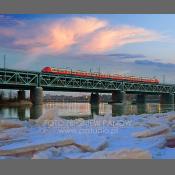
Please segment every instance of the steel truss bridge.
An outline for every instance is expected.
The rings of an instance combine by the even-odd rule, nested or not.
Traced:
[[[139,94],[137,93],[154,94],[160,94],[164,93],[173,94],[175,93],[175,85],[169,84],[156,84],[136,83],[130,82],[116,81],[109,79],[102,79],[86,78],[78,77],[67,75],[59,75],[49,74],[33,71],[26,71],[7,69],[2,69],[1,67],[0,72],[0,88],[3,89],[16,89],[29,90],[33,87],[41,87],[46,91],[65,91],[88,92],[99,92],[104,93],[116,91],[124,91],[127,93],[134,93]]]

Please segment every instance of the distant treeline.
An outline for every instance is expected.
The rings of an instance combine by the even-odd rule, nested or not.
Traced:
[[[73,96],[58,95],[54,95],[46,94],[44,97],[44,101],[47,102],[89,102],[90,100],[90,95],[76,96],[77,97]],[[111,101],[111,93],[110,95],[102,94],[100,96],[100,102],[107,102]],[[149,102],[155,102],[153,101],[157,102],[159,99],[159,97],[157,96],[156,96],[151,95],[147,96],[146,100]],[[128,101],[134,101],[136,99],[136,95],[130,94],[128,94],[126,98],[127,98]]]
[[[6,100],[11,101],[16,101],[17,99],[17,94],[12,92],[13,91],[5,92],[3,91],[5,90],[0,90],[0,101],[8,101]]]

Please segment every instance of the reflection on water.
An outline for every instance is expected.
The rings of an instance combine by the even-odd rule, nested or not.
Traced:
[[[94,105],[96,104],[93,104],[89,107],[91,107],[91,113],[92,117],[95,115],[101,115],[99,113],[100,109],[100,105],[98,104]]]
[[[159,109],[161,113],[162,110],[163,112],[174,111],[175,107],[174,105],[170,104],[168,105],[160,105]]]
[[[42,115],[43,111],[43,105],[33,105],[30,109],[30,119],[37,119],[38,118]]]
[[[113,117],[117,116],[126,115],[138,114],[151,113],[160,113],[164,112],[173,111],[174,109],[174,105],[166,105],[149,103],[144,105],[132,105],[112,104],[112,105],[104,103],[101,103],[97,105],[91,105],[88,103],[47,103],[43,105],[28,107],[30,106],[22,107],[0,107],[0,119],[11,118],[17,118],[20,120],[35,119],[39,118],[43,113],[49,110],[53,109],[57,111],[57,115],[66,119],[72,119],[79,118],[90,119],[94,117],[94,115],[102,115],[100,116],[108,115],[112,115]]]
[[[24,107],[21,107],[17,108],[17,113],[19,120],[25,120],[26,116],[26,109]],[[12,117],[13,117],[13,116],[12,115]]]
[[[127,105],[117,104],[113,104],[112,107],[112,116],[119,116],[123,114],[125,114],[126,106]]]
[[[142,114],[146,113],[146,104],[138,104],[137,107],[137,114]],[[149,105],[148,108],[150,107]],[[149,110],[148,109],[148,111],[149,111]]]

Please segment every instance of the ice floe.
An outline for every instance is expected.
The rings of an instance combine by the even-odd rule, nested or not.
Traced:
[[[52,110],[44,114],[39,119],[22,122],[14,120],[0,120],[0,159],[20,159],[18,158],[26,159],[30,158],[31,159],[148,159],[152,158],[154,159],[175,158],[175,138],[174,134],[175,126],[175,112],[164,113],[160,114],[152,114],[132,115],[116,117],[113,117],[109,115],[100,116],[96,116],[92,119],[86,120],[81,119],[69,120],[64,119],[58,116],[56,112]]]

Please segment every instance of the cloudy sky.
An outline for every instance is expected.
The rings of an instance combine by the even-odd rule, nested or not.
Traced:
[[[3,67],[3,55],[5,54],[7,58],[6,62],[9,68],[35,70],[40,71],[45,66],[50,66],[74,69],[77,70],[88,70],[99,71],[106,73],[118,73],[122,74],[153,77],[155,76],[162,81],[164,75],[166,83],[175,83],[175,15],[120,15],[118,14],[114,15],[110,14],[106,15],[101,14],[95,15],[64,15],[58,14],[56,15],[0,15],[0,66]]]

